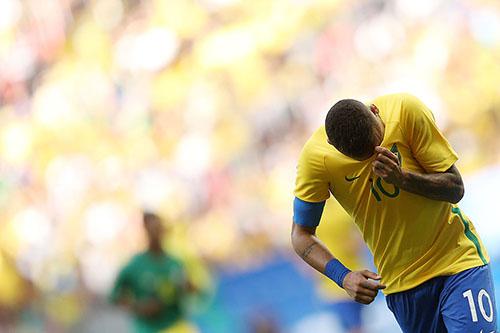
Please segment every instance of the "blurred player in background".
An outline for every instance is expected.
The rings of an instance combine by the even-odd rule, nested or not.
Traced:
[[[341,259],[344,264],[355,270],[361,269],[366,266],[364,256],[366,248],[355,225],[352,222],[352,218],[348,215],[334,198],[330,198],[326,203],[320,224],[317,229],[317,235],[336,256]],[[337,318],[345,332],[352,333],[361,333],[363,324],[362,321],[362,305],[353,300],[339,287],[324,275],[320,274],[317,288],[320,296],[328,305],[328,311]]]
[[[462,178],[455,164],[458,157],[436,125],[432,113],[419,99],[407,94],[394,94],[377,98],[369,106],[352,99],[338,101],[329,111],[324,125],[314,133],[304,147],[298,164],[294,206],[294,221],[292,231],[292,242],[295,250],[307,263],[333,280],[359,303],[371,304],[380,289],[385,289],[388,305],[404,332],[418,333],[441,332],[494,332],[496,328],[494,291],[488,256],[471,222],[457,205],[464,193]],[[331,192],[355,221],[373,255],[379,274],[367,270],[352,271],[342,264],[315,235],[326,202]]]
[[[165,229],[159,216],[153,213],[145,212],[143,216],[144,227],[148,241],[148,246],[147,250],[134,256],[119,273],[110,296],[111,302],[123,306],[133,314],[136,332],[141,333],[157,332],[174,333],[194,332],[195,330],[183,321],[182,302],[192,287],[187,278],[185,270],[181,262],[165,252],[162,246],[162,240]]]

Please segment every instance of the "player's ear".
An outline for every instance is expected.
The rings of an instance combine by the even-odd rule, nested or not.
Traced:
[[[379,110],[376,105],[372,104],[371,103],[370,108],[371,112],[375,114],[375,115],[379,114]]]

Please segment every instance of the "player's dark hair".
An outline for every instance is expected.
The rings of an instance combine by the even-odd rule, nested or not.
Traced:
[[[373,153],[375,147],[374,138],[374,124],[373,117],[370,116],[369,111],[365,105],[357,100],[349,99],[344,99],[333,105],[326,116],[325,125],[326,132],[330,143],[339,151],[348,156],[355,158],[365,158],[369,156]]]

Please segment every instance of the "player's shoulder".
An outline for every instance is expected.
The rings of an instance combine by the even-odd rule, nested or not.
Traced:
[[[161,265],[169,271],[184,271],[185,267],[185,262],[182,258],[175,254],[167,252],[165,252],[162,259],[161,264]]]
[[[383,95],[376,97],[373,101],[374,104],[380,107],[392,109],[397,110],[404,110],[410,108],[414,108],[422,104],[418,97],[412,94],[405,92],[401,92],[399,93],[395,93]]]
[[[167,255],[168,261],[168,263],[172,266],[177,269],[183,269],[184,267],[184,263],[182,259],[176,256],[172,255]]]
[[[382,114],[387,120],[392,121],[406,122],[408,119],[412,119],[420,114],[426,113],[430,113],[430,111],[420,99],[411,93],[404,92],[400,93],[396,93],[379,96],[372,101],[380,109]]]
[[[148,254],[147,253],[146,251],[142,251],[132,255],[128,262],[127,266],[132,267],[143,265],[143,264],[147,259]]]
[[[301,151],[300,156],[300,161],[310,163],[315,161],[317,162],[322,161],[325,154],[328,149],[329,144],[324,126],[320,126],[316,131],[315,130],[305,143]]]
[[[133,255],[125,262],[121,269],[121,274],[125,274],[126,275],[131,276],[135,275],[136,272],[141,270],[142,265],[143,267],[144,260],[142,255],[144,255],[142,253],[138,253]]]
[[[325,127],[326,126],[322,125],[316,130],[315,130],[309,138],[304,145],[303,150],[312,153],[321,151],[328,143]]]
[[[374,101],[379,101],[398,102],[409,102],[416,101],[420,100],[414,95],[410,93],[406,92],[396,92],[398,93],[393,93],[381,95],[377,97],[376,97]]]

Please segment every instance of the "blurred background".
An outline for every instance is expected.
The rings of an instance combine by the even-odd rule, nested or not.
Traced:
[[[366,102],[383,93],[411,92],[432,108],[438,124],[460,156],[459,164],[467,190],[461,206],[474,222],[492,258],[498,291],[500,284],[500,228],[497,208],[500,198],[500,5],[497,0],[359,0],[197,0],[0,0],[0,328],[4,332],[131,332],[129,315],[110,305],[106,299],[120,266],[146,245],[140,220],[142,209],[157,211],[170,227],[164,241],[165,248],[183,261],[190,276],[200,292],[186,306],[186,319],[200,332],[343,332],[338,318],[327,304],[340,296],[325,292],[315,273],[295,256],[289,241],[296,162],[303,143],[322,122],[329,107],[339,98],[355,98]],[[371,259],[345,217],[334,213],[326,228],[346,222],[343,236],[331,243],[345,249],[340,259],[357,261],[360,266],[371,267]],[[362,310],[365,332],[400,332],[380,295],[374,304]]]

